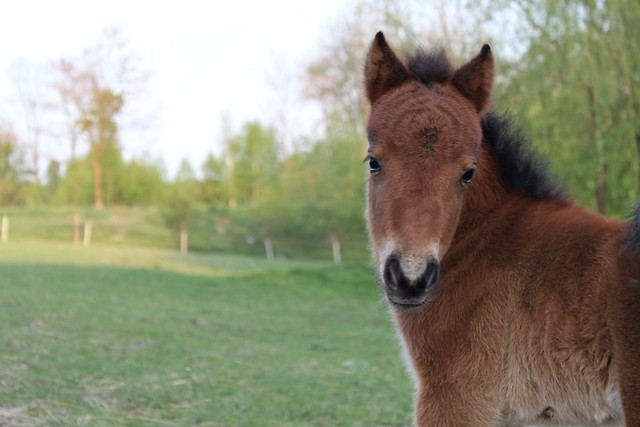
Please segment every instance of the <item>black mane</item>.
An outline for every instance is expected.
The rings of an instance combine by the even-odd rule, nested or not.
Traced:
[[[453,75],[454,69],[448,57],[444,48],[440,48],[426,49],[422,48],[415,51],[408,59],[408,67],[411,73],[417,77],[423,84],[428,85],[435,83],[440,83],[448,81]]]
[[[492,147],[493,155],[497,162],[501,177],[506,186],[520,193],[536,199],[552,200],[564,204],[568,203],[570,199],[565,190],[552,175],[549,171],[548,162],[542,159],[532,148],[530,142],[521,135],[518,131],[514,130],[510,119],[495,113],[488,113],[482,121],[482,128],[485,139]]]

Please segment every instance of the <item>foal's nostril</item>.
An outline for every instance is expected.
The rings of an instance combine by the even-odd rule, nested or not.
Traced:
[[[389,256],[386,261],[383,276],[384,283],[389,290],[398,295],[408,298],[415,298],[421,295],[438,281],[439,277],[439,261],[434,257],[430,256],[422,273],[416,280],[409,280],[402,268],[400,256],[394,253]]]
[[[395,289],[399,288],[401,283],[403,280],[403,274],[401,268],[399,256],[396,254],[391,254],[388,258],[385,264],[384,273],[384,280],[387,285],[388,286]]]
[[[386,259],[382,276],[383,284],[387,299],[394,305],[402,307],[413,307],[422,305],[426,302],[428,293],[428,288],[432,287],[439,280],[439,263],[436,257],[430,256],[423,265],[423,270],[419,268],[420,263],[415,261],[415,258],[409,258],[401,262],[400,255],[393,253]],[[420,276],[414,279],[409,279],[405,271],[402,266],[403,262],[408,265],[409,269],[422,270]]]
[[[426,268],[422,276],[418,279],[417,286],[424,290],[434,285],[438,281],[439,277],[439,262],[435,257],[430,257],[427,263]]]

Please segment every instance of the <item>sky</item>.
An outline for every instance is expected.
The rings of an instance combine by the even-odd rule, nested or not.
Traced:
[[[3,3],[0,15],[0,123],[9,123],[19,135],[24,126],[14,86],[16,63],[43,65],[60,58],[75,56],[96,43],[105,28],[117,27],[133,51],[140,57],[142,67],[150,72],[144,104],[152,120],[143,129],[121,135],[126,156],[138,156],[145,153],[162,158],[169,174],[173,175],[185,157],[197,171],[209,152],[220,153],[224,121],[232,132],[238,132],[247,121],[275,122],[282,111],[286,111],[288,132],[293,135],[313,133],[318,118],[317,107],[300,97],[300,77],[307,62],[317,55],[330,30],[349,9],[350,0],[278,0],[182,1],[112,0],[108,2],[83,0],[21,0]],[[65,159],[69,148],[60,141],[57,145],[51,142],[41,149],[44,158]]]

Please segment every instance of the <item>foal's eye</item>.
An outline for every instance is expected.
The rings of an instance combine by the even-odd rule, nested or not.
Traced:
[[[465,185],[469,184],[475,172],[476,168],[477,167],[473,166],[465,171],[462,176],[461,179],[462,183]]]
[[[370,174],[375,175],[379,173],[381,169],[381,166],[379,162],[374,158],[373,157],[369,157],[369,170]]]

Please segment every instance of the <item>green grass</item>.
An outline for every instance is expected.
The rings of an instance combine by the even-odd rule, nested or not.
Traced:
[[[410,424],[412,387],[401,361],[394,333],[369,268],[355,265],[336,268],[325,263],[293,262],[270,263],[256,258],[210,255],[181,256],[168,251],[97,246],[85,248],[59,244],[9,243],[0,246],[0,426],[46,426],[402,426]]]

